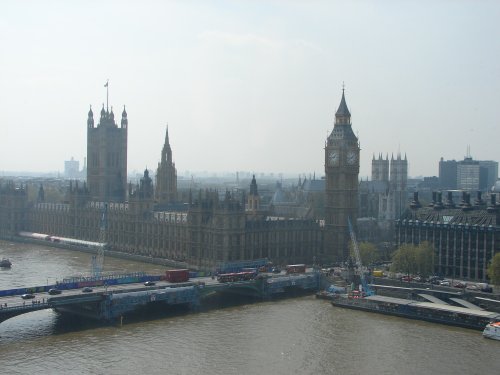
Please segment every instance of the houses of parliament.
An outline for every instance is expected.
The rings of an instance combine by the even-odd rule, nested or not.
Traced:
[[[211,190],[188,191],[183,202],[179,201],[177,186],[177,174],[167,127],[154,183],[147,168],[138,184],[127,183],[127,160],[128,120],[125,106],[118,125],[113,111],[103,106],[96,125],[92,108],[87,113],[87,178],[85,183],[71,182],[63,202],[49,202],[45,200],[43,186],[39,187],[36,200],[28,200],[27,186],[18,186],[11,182],[0,184],[0,238],[14,238],[22,231],[26,231],[90,241],[106,242],[111,249],[127,253],[183,261],[196,269],[213,270],[223,263],[266,258],[277,264],[307,263],[328,263],[346,260],[348,253],[348,217],[355,225],[358,207],[359,142],[351,127],[350,115],[343,90],[341,101],[335,116],[333,129],[326,139],[324,149],[325,181],[325,220],[294,217],[280,217],[261,207],[257,181],[252,179],[248,192],[237,196],[229,191],[222,192]]]

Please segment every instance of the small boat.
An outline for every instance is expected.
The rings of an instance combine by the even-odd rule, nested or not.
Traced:
[[[2,258],[0,262],[0,267],[5,268],[10,268],[12,264],[10,260],[7,258]]]
[[[498,340],[500,340],[500,321],[496,321],[496,322],[489,323],[485,328],[483,332],[483,336],[487,338]]]
[[[316,298],[320,299],[324,299],[331,300],[339,297],[340,294],[342,294],[346,293],[346,288],[341,286],[337,286],[332,284],[326,289],[317,293],[316,294]]]

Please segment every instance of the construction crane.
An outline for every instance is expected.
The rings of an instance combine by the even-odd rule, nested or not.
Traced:
[[[92,261],[91,272],[93,277],[98,278],[101,276],[104,260],[104,251],[106,246],[107,240],[107,212],[108,206],[106,202],[103,208],[101,214],[99,229],[99,241],[100,245],[97,250],[97,254],[92,257]]]
[[[362,288],[365,293],[366,297],[374,294],[370,287],[369,286],[365,278],[364,272],[362,268],[362,264],[359,250],[355,234],[349,217],[348,218],[348,223],[349,231],[352,243],[353,243],[354,252],[356,260],[356,264],[360,273],[360,277]]]

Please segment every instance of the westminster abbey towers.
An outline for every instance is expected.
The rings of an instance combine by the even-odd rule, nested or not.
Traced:
[[[356,224],[358,205],[358,184],[360,149],[358,140],[351,127],[351,115],[347,107],[343,89],[341,102],[335,115],[334,127],[327,139],[325,149],[325,227],[326,231],[325,235],[324,250],[325,254],[332,254],[333,260],[340,261],[347,259],[349,252],[348,248],[349,238],[348,219],[354,225]]]

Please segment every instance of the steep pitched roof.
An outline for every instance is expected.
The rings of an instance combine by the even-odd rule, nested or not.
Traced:
[[[336,113],[336,116],[348,116],[350,117],[351,115],[346,104],[346,102],[344,92],[344,88],[343,91],[342,96],[340,104]]]

